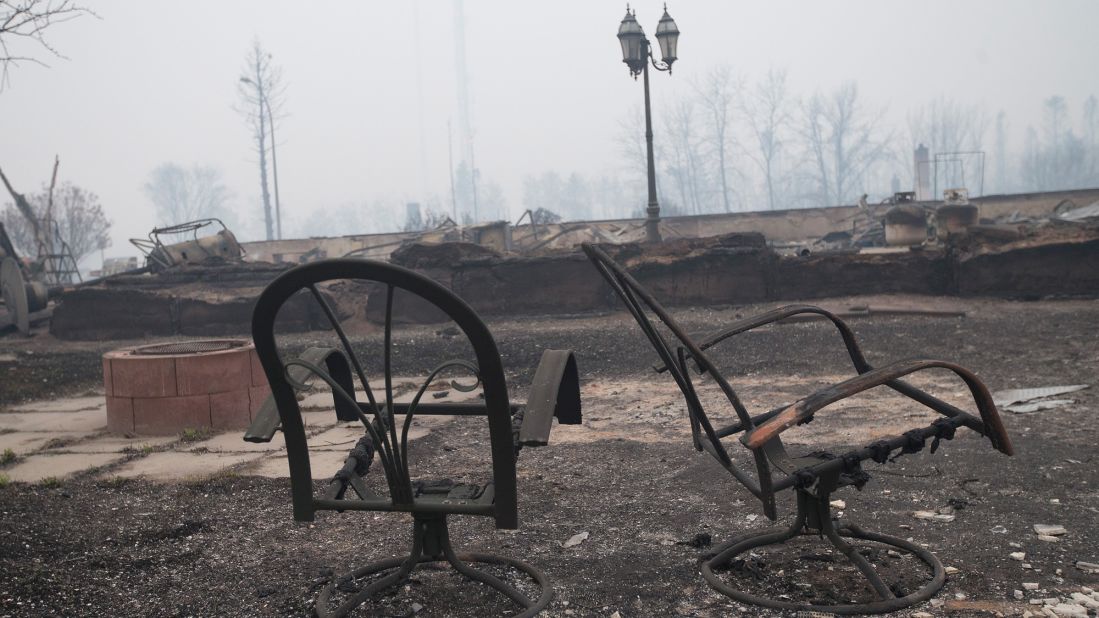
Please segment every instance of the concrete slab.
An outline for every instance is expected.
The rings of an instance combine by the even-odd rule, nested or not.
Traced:
[[[364,427],[360,424],[343,424],[309,438],[310,450],[336,450],[347,453],[365,433]],[[420,424],[416,424],[409,428],[408,438],[410,442],[426,436],[430,431],[430,427]],[[398,417],[398,440],[400,436],[400,431],[403,426],[403,417]]]
[[[141,477],[153,480],[166,481],[175,481],[199,479],[215,475],[233,466],[253,460],[259,459],[263,455],[256,453],[196,453],[170,451],[154,453],[132,461],[104,476],[128,478]]]
[[[23,455],[40,449],[53,439],[68,440],[83,438],[85,434],[46,432],[13,432],[0,435],[0,452],[10,449],[18,455]]]
[[[260,443],[244,442],[243,437],[243,431],[231,431],[222,433],[203,441],[191,443],[181,450],[188,451],[193,451],[205,448],[211,452],[242,452],[259,453],[284,451],[285,443],[281,433],[276,433],[269,443]]]
[[[342,467],[347,455],[346,451],[311,451],[310,456],[311,471],[313,479],[322,480],[328,480]],[[246,475],[273,478],[289,478],[289,464],[286,455],[271,455],[263,459],[253,466],[249,466],[241,470],[241,474]]]
[[[329,410],[333,409],[333,399],[331,393],[326,391],[318,391],[307,394],[304,398],[299,401],[299,406],[303,411],[308,410]]]
[[[47,478],[62,478],[83,471],[121,461],[126,456],[117,454],[85,454],[45,454],[33,455],[18,464],[3,471],[12,481],[27,482],[38,482]]]
[[[129,438],[121,436],[108,435],[65,446],[59,449],[64,452],[79,453],[121,453],[128,449],[141,450],[146,447],[154,448],[170,444],[178,440],[177,436],[146,436]]]
[[[347,423],[332,428],[310,437],[308,441],[311,451],[340,451],[346,454],[365,433],[365,430],[361,424],[353,424]]]
[[[84,410],[103,409],[107,403],[104,396],[86,396],[84,397],[77,397],[38,401],[22,404],[9,408],[10,411],[21,412],[75,412]]]
[[[328,410],[333,409],[333,395],[327,387],[314,386],[314,390],[307,393],[299,402],[299,407],[303,410]],[[423,381],[410,378],[393,378],[393,389],[396,394],[395,401],[400,402],[410,402]],[[375,396],[379,402],[384,400],[384,381],[375,382],[371,382]],[[355,395],[358,402],[368,402],[369,400],[364,390],[356,390]]]
[[[333,427],[339,423],[339,422],[333,409],[323,411],[303,411],[302,416],[305,427],[309,431]]]
[[[0,429],[13,429],[17,431],[37,431],[46,432],[50,431],[81,432],[89,433],[106,429],[107,423],[105,409],[93,409],[75,412],[35,412],[13,413],[0,413]]]

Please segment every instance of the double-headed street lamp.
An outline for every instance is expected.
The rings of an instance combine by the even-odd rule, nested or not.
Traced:
[[[650,61],[656,70],[671,72],[672,65],[677,58],[677,46],[679,31],[674,21],[668,13],[665,5],[664,13],[658,24],[655,35],[659,43],[663,61],[658,63],[652,55],[649,42],[637,20],[635,11],[631,12],[628,5],[626,14],[621,23],[617,35],[622,46],[623,58],[635,80],[638,74],[643,74],[646,130],[648,197],[646,228],[646,240],[650,242],[661,242],[659,227],[659,205],[657,201],[648,69]]]

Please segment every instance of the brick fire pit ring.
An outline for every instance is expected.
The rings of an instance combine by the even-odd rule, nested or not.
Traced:
[[[245,339],[220,339],[147,345],[111,351],[103,354],[103,366],[108,430],[113,433],[143,435],[170,435],[189,429],[206,429],[221,430],[246,428],[270,392],[266,379],[252,343]]]

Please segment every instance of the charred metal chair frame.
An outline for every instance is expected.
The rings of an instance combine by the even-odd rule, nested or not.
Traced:
[[[1008,456],[1014,452],[987,387],[971,371],[954,363],[936,360],[908,360],[875,369],[867,362],[851,329],[836,315],[812,305],[791,305],[734,322],[730,327],[696,344],[646,289],[596,245],[584,244],[582,249],[629,310],[657,352],[662,364],[653,369],[671,374],[686,400],[694,447],[711,455],[761,502],[767,518],[776,519],[775,492],[786,489],[796,490],[798,511],[791,527],[738,537],[718,548],[702,565],[703,576],[714,589],[740,601],[776,608],[849,614],[893,611],[931,598],[945,584],[945,572],[939,560],[929,551],[899,538],[868,532],[849,524],[837,527],[832,520],[829,497],[834,490],[851,484],[859,488],[870,478],[860,467],[866,459],[884,464],[893,452],[895,457],[922,450],[927,439],[932,439],[931,452],[935,452],[941,440],[953,439],[956,428],[967,427],[990,439],[992,446]],[[732,336],[803,313],[823,316],[837,328],[858,376],[816,392],[790,405],[752,416],[746,409],[731,386],[704,351]],[[715,575],[715,569],[727,567],[736,556],[752,548],[781,543],[802,534],[818,534],[826,538],[850,560],[867,579],[879,600],[867,603],[843,605],[813,605],[766,598],[734,589]],[[779,434],[792,427],[810,422],[818,411],[833,403],[878,386],[885,386],[943,415],[932,424],[837,455],[816,452],[802,457],[790,457],[782,444]],[[911,552],[931,568],[932,579],[916,592],[899,596],[886,585],[865,558],[841,537],[871,540]],[[930,368],[948,369],[959,376],[970,389],[980,416],[974,416],[900,379],[904,376]],[[738,421],[723,427],[714,427],[703,408],[690,377],[691,364],[700,375],[708,373],[721,390],[735,412]],[[741,433],[740,442],[751,451],[755,466],[755,478],[735,464],[720,440]],[[647,314],[651,312],[678,341],[674,348],[662,335]]]
[[[528,617],[540,613],[552,599],[552,589],[544,573],[519,560],[480,553],[456,553],[450,543],[446,517],[452,514],[489,516],[500,530],[518,528],[515,460],[521,447],[547,444],[553,415],[566,424],[580,423],[579,382],[573,353],[547,349],[538,368],[527,406],[510,403],[500,355],[490,332],[472,308],[446,288],[424,276],[399,266],[363,259],[336,259],[314,262],[291,269],[274,280],[259,297],[253,315],[253,339],[272,392],[244,437],[249,442],[268,442],[280,427],[284,435],[288,456],[294,518],[300,521],[312,521],[317,510],[409,512],[413,518],[412,546],[408,557],[381,560],[329,581],[317,598],[316,609],[319,616],[344,616],[377,592],[404,581],[420,563],[446,561],[464,576],[494,588],[523,608],[517,616]],[[449,317],[468,339],[476,360],[448,360],[432,370],[410,403],[394,403],[391,369],[393,294],[400,288],[434,305]],[[408,432],[415,414],[487,417],[492,459],[492,480],[482,486],[413,481],[408,470]],[[331,280],[371,281],[384,286],[386,294],[384,336],[384,401],[378,400],[334,310],[316,286]],[[320,378],[331,388],[338,420],[363,422],[365,433],[331,481],[322,497],[314,494],[306,432],[295,392],[306,388],[309,377]],[[311,348],[297,358],[284,359],[277,348],[274,329],[278,309],[293,296],[307,290],[323,310],[340,341],[342,348]],[[428,387],[444,371],[459,368],[478,380],[472,387],[451,381],[451,387],[467,391],[482,386],[483,403],[420,403]],[[465,562],[509,565],[531,577],[542,588],[539,598],[532,600],[495,576],[472,567]],[[365,587],[330,612],[329,599],[335,587],[356,578],[397,569]],[[374,494],[362,481],[378,453],[390,496]],[[353,379],[357,376],[368,401],[356,402]],[[392,416],[406,416],[399,436]]]

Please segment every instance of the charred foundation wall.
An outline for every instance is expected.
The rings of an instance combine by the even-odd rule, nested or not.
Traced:
[[[802,300],[851,295],[889,293],[998,297],[1007,299],[1068,298],[1099,298],[1099,229],[1087,229],[1044,241],[1022,240],[997,247],[952,245],[947,247],[886,253],[824,253],[805,256],[781,255],[767,248],[761,235],[739,234],[713,239],[678,240],[653,248],[639,245],[607,245],[606,250],[667,306],[729,305]],[[54,314],[50,332],[62,339],[133,339],[151,336],[248,334],[254,302],[262,287],[286,267],[267,266],[235,279],[219,272],[177,275],[170,285],[148,278],[83,289],[66,294]],[[499,257],[475,246],[450,245],[422,246],[395,256],[394,261],[421,271],[453,290],[483,316],[560,315],[619,309],[619,301],[581,252],[539,257]],[[383,321],[385,298],[367,286],[346,285],[329,288],[326,293],[341,315],[360,315],[373,322]],[[295,299],[280,313],[280,326],[289,332],[327,327],[322,313],[310,299]],[[394,317],[403,323],[431,323],[441,319],[437,311],[400,294],[394,299]]]

